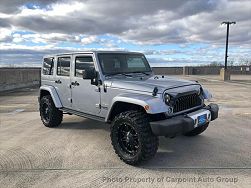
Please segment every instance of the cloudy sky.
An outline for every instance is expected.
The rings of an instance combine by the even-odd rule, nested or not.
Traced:
[[[30,66],[39,65],[44,54],[63,52],[95,49],[108,50],[121,50],[140,51],[145,53],[152,66],[176,66],[204,64],[216,61],[224,62],[224,57],[226,26],[221,26],[221,21],[236,21],[237,25],[232,25],[230,29],[230,41],[229,58],[237,62],[243,59],[251,59],[251,0],[122,0],[36,0],[32,1],[24,0],[0,0],[0,65],[4,66],[12,64]]]

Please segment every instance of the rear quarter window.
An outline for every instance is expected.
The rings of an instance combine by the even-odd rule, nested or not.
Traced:
[[[54,58],[44,58],[43,63],[43,75],[53,75],[54,65]]]

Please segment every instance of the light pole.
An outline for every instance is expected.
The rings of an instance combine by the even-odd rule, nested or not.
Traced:
[[[228,54],[227,56],[228,52],[228,45],[229,31],[229,26],[232,24],[236,24],[236,22],[232,22],[227,21],[223,22],[222,21],[221,25],[224,24],[228,25],[227,26],[226,42],[225,57],[225,68],[224,66],[225,70],[227,70],[227,62]]]

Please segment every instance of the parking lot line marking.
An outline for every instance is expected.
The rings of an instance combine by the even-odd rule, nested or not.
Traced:
[[[30,172],[37,171],[84,171],[103,170],[120,170],[124,169],[129,170],[137,170],[139,169],[131,168],[127,168],[121,167],[115,168],[117,167],[113,167],[111,168],[76,168],[70,169],[64,168],[60,169],[58,168],[34,169],[22,169],[4,170],[0,170],[0,172],[25,172],[32,171]],[[251,170],[251,167],[148,167],[141,167],[141,169],[147,169],[145,170],[153,169],[166,170],[164,169],[177,170]]]

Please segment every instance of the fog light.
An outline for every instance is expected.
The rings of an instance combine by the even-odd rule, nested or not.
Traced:
[[[173,108],[170,107],[167,112],[168,114],[172,114],[173,112]]]
[[[209,113],[208,118],[209,121],[211,118],[211,113]]]

